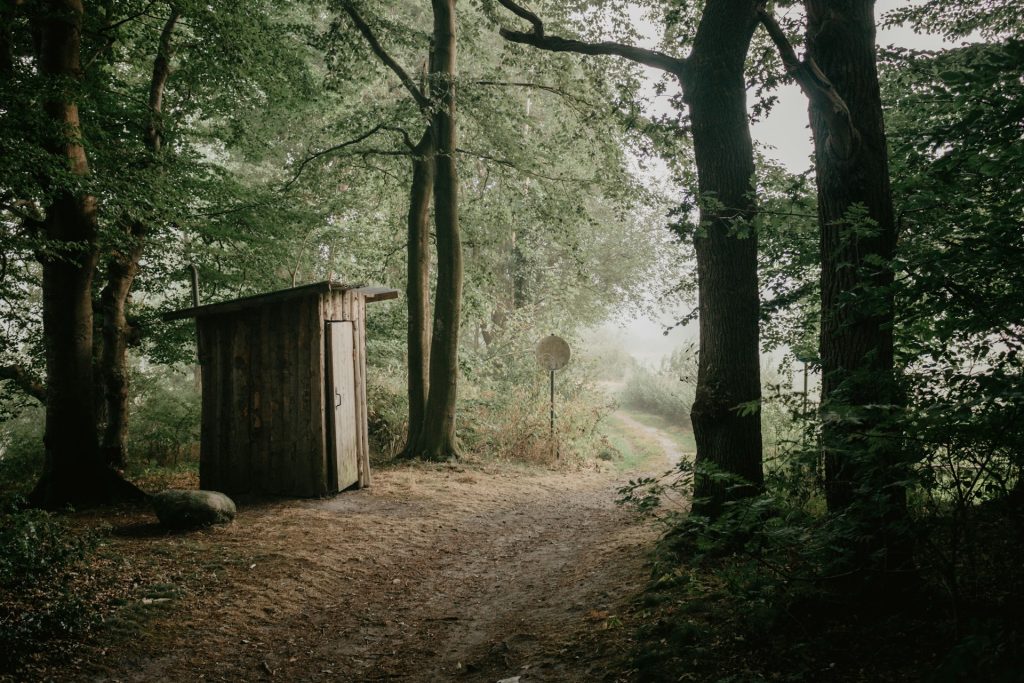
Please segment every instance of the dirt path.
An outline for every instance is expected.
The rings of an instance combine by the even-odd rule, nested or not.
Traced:
[[[628,475],[603,472],[541,472],[491,465],[474,469],[426,466],[378,472],[372,489],[347,493],[325,501],[292,501],[243,507],[234,525],[190,535],[146,535],[146,527],[130,527],[113,549],[126,563],[161,561],[164,572],[175,566],[185,589],[171,601],[149,600],[159,612],[130,643],[105,650],[79,670],[84,680],[125,681],[378,681],[497,681],[520,676],[519,681],[628,681],[616,661],[628,637],[618,618],[646,580],[645,556],[655,534],[614,505],[615,489]]]
[[[686,455],[679,444],[663,431],[655,427],[643,424],[624,411],[615,412],[615,417],[626,425],[630,430],[644,434],[656,441],[664,452],[668,464],[673,467]]]

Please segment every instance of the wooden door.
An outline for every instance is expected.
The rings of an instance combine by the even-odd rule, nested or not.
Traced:
[[[354,368],[354,344],[353,323],[346,321],[327,322],[327,344],[328,354],[327,401],[330,428],[329,455],[336,478],[336,490],[343,490],[358,481],[357,450],[357,439]]]

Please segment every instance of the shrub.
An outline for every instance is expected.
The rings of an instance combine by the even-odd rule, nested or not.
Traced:
[[[29,654],[42,648],[52,641],[70,638],[88,627],[92,621],[88,601],[88,594],[72,584],[77,569],[96,547],[95,535],[76,532],[58,517],[40,510],[21,509],[21,500],[9,499],[0,503],[0,650],[4,655],[0,660],[0,671],[12,670]]]
[[[25,495],[37,478],[42,468],[43,456],[43,442],[44,410],[42,406],[27,406],[19,408],[10,418],[0,422],[0,492]]]
[[[674,423],[687,423],[693,402],[696,380],[696,356],[692,346],[684,346],[673,352],[668,358],[663,360],[659,368],[654,370],[641,365],[636,366],[628,378],[620,395],[620,400],[625,406],[647,413],[663,417]]]
[[[153,369],[136,371],[133,375],[128,444],[129,457],[133,464],[154,463],[160,466],[176,465],[184,461],[195,459],[198,449],[201,405],[199,393],[195,390],[191,374],[175,367],[159,366]]]

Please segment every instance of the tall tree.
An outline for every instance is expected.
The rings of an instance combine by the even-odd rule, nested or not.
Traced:
[[[130,331],[126,313],[126,308],[142,255],[146,236],[150,229],[145,220],[137,218],[123,220],[124,233],[118,236],[118,243],[108,257],[106,267],[106,282],[100,294],[100,309],[102,316],[102,348],[100,365],[106,406],[104,428],[101,445],[103,456],[112,467],[124,467],[127,458],[128,410],[129,393],[127,351]],[[172,37],[181,13],[176,5],[171,8],[161,31],[150,80],[143,140],[149,156],[145,166],[152,166],[163,145],[163,104],[165,87],[171,71]]]
[[[458,198],[456,101],[456,65],[457,23],[454,0],[432,0],[434,23],[430,75],[432,105],[431,131],[435,144],[434,210],[438,266],[429,366],[429,389],[423,424],[416,450],[421,456],[430,459],[442,459],[459,455],[455,426],[458,376],[458,345],[462,303],[463,270]]]
[[[426,92],[415,83],[408,73],[385,49],[352,3],[341,5],[383,64],[396,74],[429,123],[421,141],[411,149],[413,156],[413,173],[408,220],[408,256],[407,289],[410,306],[407,336],[409,370],[408,387],[410,422],[408,442],[404,451],[407,456],[440,459],[459,455],[455,426],[458,373],[458,346],[461,317],[463,272],[458,210],[457,136],[455,114],[456,54],[457,25],[454,0],[433,0],[433,27]],[[426,249],[429,238],[427,210],[432,193],[437,249],[437,280],[429,350],[424,344],[428,311],[429,257]]]
[[[903,489],[894,485],[893,471],[898,444],[886,434],[867,439],[864,428],[890,430],[894,407],[900,403],[894,368],[893,260],[896,236],[885,133],[876,62],[874,0],[807,1],[807,54],[820,68],[848,109],[854,134],[837,134],[831,113],[811,106],[810,122],[815,144],[815,161],[820,231],[822,329],[820,351],[822,366],[822,410],[840,418],[823,421],[823,443],[825,451],[826,495],[830,511],[840,511],[853,503],[859,488],[873,495],[883,489],[891,495],[889,505],[903,507]]]
[[[891,433],[894,409],[900,402],[894,363],[893,259],[897,240],[876,61],[874,0],[806,1],[807,18],[807,55],[801,61],[770,13],[762,11],[761,18],[780,51],[788,70],[808,96],[810,121],[814,140],[821,270],[821,312],[820,353],[822,372],[821,406],[826,495],[829,511],[840,513],[856,501],[884,494],[893,513],[903,508],[903,489],[895,484],[896,444]]]
[[[407,271],[406,294],[408,310],[407,327],[407,367],[408,429],[407,442],[403,452],[410,457],[415,457],[425,418],[429,387],[430,329],[429,269],[430,263],[430,204],[434,189],[436,145],[431,131],[428,127],[412,152],[412,178],[407,225]]]
[[[698,268],[698,297],[700,328],[698,381],[691,417],[696,441],[699,470],[694,491],[698,511],[714,517],[728,499],[752,493],[763,485],[760,415],[759,346],[759,299],[757,281],[757,238],[753,220],[757,210],[753,184],[754,160],[747,113],[744,68],[752,36],[758,22],[757,3],[746,0],[708,0],[693,37],[693,47],[686,59],[613,41],[590,42],[547,35],[541,18],[510,0],[498,0],[503,6],[533,25],[530,32],[501,29],[505,39],[546,50],[594,55],[615,55],[668,72],[679,82],[690,116],[700,199],[700,224],[694,239]]]
[[[807,0],[807,54],[801,62],[769,13],[761,12],[763,22],[782,53],[784,63],[808,96],[815,155],[819,234],[821,317],[820,333],[822,442],[827,510],[842,517],[856,540],[848,561],[854,573],[881,571],[889,588],[898,588],[909,574],[911,551],[904,528],[906,505],[904,454],[899,438],[901,394],[894,361],[894,260],[897,234],[890,183],[888,156],[876,60],[874,0],[844,0],[833,2]]]
[[[41,254],[43,269],[43,318],[47,379],[44,473],[29,498],[34,503],[46,507],[95,502],[121,496],[137,496],[140,492],[107,467],[100,455],[93,400],[93,334],[92,279],[98,256],[97,200],[83,185],[88,182],[89,166],[80,126],[76,89],[81,80],[81,34],[84,9],[80,0],[52,0],[42,4],[38,21],[39,45],[38,69],[48,82],[43,108],[48,124],[48,152],[61,159],[65,173],[49,179],[52,198],[45,211],[43,228],[46,245]]]

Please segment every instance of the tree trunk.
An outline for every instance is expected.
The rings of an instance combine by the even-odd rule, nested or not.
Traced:
[[[755,211],[753,151],[747,115],[744,64],[757,19],[755,4],[746,0],[711,0],[706,4],[684,76],[684,97],[689,107],[701,202],[700,226],[695,239],[698,273],[698,298],[700,327],[698,380],[691,418],[696,442],[698,471],[695,486],[695,511],[715,517],[725,501],[753,493],[763,486],[760,415],[759,302],[757,275],[757,235],[752,221]],[[716,471],[739,479],[730,481],[714,476]]]
[[[100,308],[103,316],[101,370],[106,411],[106,417],[101,450],[106,463],[114,467],[124,467],[127,459],[128,398],[129,390],[127,359],[127,339],[129,326],[126,317],[127,304],[143,251],[147,227],[144,222],[136,220],[128,223],[125,229],[124,243],[114,249],[107,262],[107,281],[101,293]],[[148,151],[154,157],[161,152],[162,144],[162,103],[166,82],[170,74],[171,40],[180,12],[174,6],[162,30],[153,66],[148,103],[148,115],[145,124],[144,141]]]
[[[127,347],[128,327],[126,309],[131,287],[138,270],[139,261],[143,252],[144,225],[134,221],[129,227],[125,246],[116,250],[110,257],[107,264],[107,281],[100,295],[100,308],[102,315],[102,352],[100,364],[106,413],[101,450],[105,462],[112,467],[123,468],[127,461],[127,444],[129,377],[127,363]]]
[[[823,439],[827,505],[832,513],[845,510],[865,493],[872,496],[886,490],[889,509],[882,515],[901,514],[904,504],[904,489],[891,485],[896,479],[897,449],[891,436],[893,407],[901,401],[894,372],[892,264],[896,240],[884,127],[876,65],[873,0],[807,0],[808,56],[815,61],[847,106],[855,135],[833,135],[830,116],[820,107],[810,107],[810,120],[814,137],[820,230],[821,280],[821,338]]]
[[[759,302],[757,275],[757,239],[752,220],[757,210],[753,178],[754,166],[745,95],[744,64],[758,17],[758,3],[752,0],[707,0],[689,57],[682,59],[657,51],[608,41],[589,43],[545,34],[541,18],[511,0],[497,0],[502,5],[534,26],[530,33],[501,29],[504,38],[558,52],[620,56],[673,74],[679,79],[690,114],[698,175],[698,191],[701,203],[700,227],[695,238],[698,267],[700,329],[698,383],[691,415],[700,469],[695,484],[695,512],[717,517],[726,501],[753,494],[763,486],[760,419]]]
[[[429,383],[430,332],[429,327],[430,202],[434,187],[435,162],[434,141],[429,127],[413,151],[412,164],[413,175],[408,218],[407,277],[408,326],[407,330],[409,431],[403,455],[409,458],[416,455],[415,449],[421,437],[425,415]]]
[[[455,88],[456,54],[456,25],[455,0],[432,0],[434,19],[434,37],[431,74],[432,99],[435,104],[431,125],[436,147],[436,172],[434,188],[434,205],[438,268],[429,369],[429,391],[418,454],[429,459],[441,459],[459,456],[455,433],[455,420],[458,373],[458,343],[461,311],[463,271],[458,209],[458,193]]]
[[[93,398],[93,320],[91,286],[98,255],[95,197],[67,185],[54,188],[52,203],[47,209],[43,228],[48,243],[43,254],[43,322],[47,369],[47,389],[44,473],[29,498],[33,504],[52,508],[70,504],[88,504],[142,494],[104,464],[99,454]],[[55,81],[80,80],[80,42],[83,10],[81,0],[53,0],[45,4],[40,33],[39,73]],[[72,176],[85,179],[89,172],[87,156],[81,141],[78,106],[65,87],[44,103],[44,113],[55,129],[47,145],[50,152],[62,158]]]

